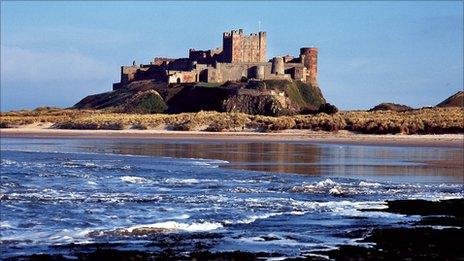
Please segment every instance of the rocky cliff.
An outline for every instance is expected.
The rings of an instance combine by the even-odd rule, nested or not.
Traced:
[[[169,86],[149,80],[134,82],[123,88],[110,92],[87,96],[73,107],[81,109],[106,109],[119,112],[136,113],[152,113],[163,112],[172,113],[206,111],[210,110],[222,112],[241,112],[249,114],[274,115],[283,115],[299,113],[303,111],[316,111],[325,100],[318,86],[296,81],[279,80],[267,81],[251,81],[246,83],[236,82],[228,82],[220,86],[184,85]]]

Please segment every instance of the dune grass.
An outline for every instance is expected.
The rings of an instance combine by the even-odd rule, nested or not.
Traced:
[[[109,129],[113,130],[128,129],[162,129],[190,131],[194,130],[220,132],[227,131],[252,131],[267,132],[296,129],[301,129],[319,131],[330,131],[347,130],[360,133],[377,134],[429,134],[464,133],[464,108],[429,108],[403,112],[385,111],[351,111],[339,112],[332,115],[321,113],[314,115],[299,115],[275,117],[256,115],[249,115],[241,113],[224,113],[208,111],[203,111],[195,113],[165,114],[133,114],[117,113],[101,110],[85,110],[61,109],[44,107],[34,110],[9,112],[0,114],[0,128],[7,128],[16,127],[30,124],[51,123],[53,128],[66,129]]]

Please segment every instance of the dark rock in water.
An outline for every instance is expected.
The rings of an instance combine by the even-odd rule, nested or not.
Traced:
[[[394,213],[410,215],[422,215],[426,217],[412,225],[413,227],[376,228],[362,241],[375,243],[373,247],[351,246],[341,245],[339,249],[319,253],[337,260],[464,260],[464,250],[461,239],[464,238],[464,230],[462,229],[463,222],[464,198],[437,201],[415,200],[403,200],[387,201],[388,208],[382,211]],[[442,225],[451,226],[457,226],[462,228],[451,228],[436,229],[432,227],[414,227],[416,225],[423,226],[421,225],[438,226]]]
[[[190,260],[213,260],[217,261],[234,260],[245,260],[243,261],[252,260],[265,260],[271,257],[281,257],[278,255],[274,255],[270,253],[262,253],[264,252],[255,253],[239,251],[229,252],[222,252],[214,253],[207,251],[202,252],[197,252],[193,253],[189,256]]]
[[[358,246],[341,246],[339,249],[320,253],[328,255],[331,258],[338,260],[462,260],[464,257],[464,250],[461,245],[461,240],[464,235],[463,229],[437,229],[420,227],[422,228],[396,228],[374,229],[371,235],[363,241],[375,243],[375,246],[370,248]]]
[[[423,225],[446,226],[464,227],[464,220],[463,218],[459,218],[452,216],[427,216],[422,218],[422,220],[418,222],[418,224]]]
[[[115,91],[87,96],[73,107],[80,109],[106,109],[117,112],[136,113],[156,113],[165,111],[169,113],[191,112],[206,111],[210,110],[222,112],[240,112],[250,114],[270,115],[275,116],[299,113],[304,110],[317,110],[325,101],[319,88],[316,84],[311,84],[297,81],[279,80],[240,82],[228,82],[219,87],[202,83],[194,85],[183,84],[169,86],[162,83],[157,83],[151,80],[135,81]]]
[[[338,112],[338,108],[335,106],[329,103],[325,103],[319,106],[318,112],[323,113],[330,114],[334,114]]]
[[[324,252],[320,252],[321,255],[328,255],[331,259],[340,260],[462,260],[464,257],[464,250],[462,249],[460,240],[464,235],[463,231],[456,229],[448,229],[438,230],[430,228],[389,228],[387,229],[374,229],[371,235],[363,241],[375,242],[375,246],[371,247],[366,247],[345,245],[336,250]]]
[[[378,105],[377,105],[369,110],[370,111],[406,111],[413,110],[413,108],[408,106],[399,104],[391,103],[382,103]]]
[[[394,213],[410,215],[448,215],[457,217],[464,218],[464,199],[449,199],[447,200],[434,201],[420,200],[403,200],[387,201],[388,208],[383,211]]]
[[[141,260],[154,260],[155,258],[152,253],[139,251],[123,251],[111,249],[98,249],[93,252],[89,253],[82,253],[78,254],[78,259],[81,260],[121,260],[119,261],[128,260],[134,260],[132,261]]]
[[[160,252],[150,252],[131,250],[127,250],[107,249],[104,248],[91,251],[75,253],[76,258],[67,258],[62,255],[40,254],[39,255],[23,256],[9,260],[47,261],[78,260],[93,261],[114,260],[118,261],[133,260],[131,261],[165,260],[212,260],[216,261],[237,260],[243,261],[252,260],[264,260],[271,257],[281,257],[280,255],[276,254],[260,252],[256,253],[239,251],[229,252],[221,252],[199,251],[188,254],[189,255],[176,254],[168,250]]]
[[[435,106],[439,107],[464,107],[464,91],[458,91],[457,93],[451,96]]]
[[[4,260],[14,260],[33,261],[61,261],[70,260],[69,258],[65,258],[63,255],[39,254],[33,254],[35,255],[27,256],[21,256],[16,258],[12,258],[6,259]]]

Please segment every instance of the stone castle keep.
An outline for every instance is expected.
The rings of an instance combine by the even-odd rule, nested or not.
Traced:
[[[301,48],[298,58],[288,55],[281,57],[274,57],[267,62],[266,55],[266,32],[253,33],[249,35],[244,35],[243,29],[223,33],[223,40],[222,47],[209,50],[201,50],[189,49],[189,58],[181,58],[175,59],[155,57],[151,63],[137,65],[134,61],[132,66],[121,66],[121,81],[112,85],[114,90],[118,89],[133,81],[153,79],[160,82],[173,83],[193,83],[197,82],[218,83],[229,81],[239,81],[245,79],[267,80],[280,79],[291,79],[315,84],[317,77],[317,48]]]

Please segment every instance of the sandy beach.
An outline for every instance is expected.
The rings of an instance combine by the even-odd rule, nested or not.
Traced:
[[[301,130],[294,130],[262,133],[260,132],[216,132],[194,131],[175,131],[155,129],[149,130],[137,130],[133,129],[117,130],[81,130],[53,129],[46,126],[30,126],[26,127],[0,129],[0,137],[45,138],[92,138],[131,139],[151,139],[174,140],[237,141],[256,141],[277,142],[288,141],[318,143],[329,143],[352,144],[375,145],[406,146],[456,147],[459,148],[464,148],[464,134],[421,135],[379,135],[359,134],[346,131],[333,132],[329,132]]]

